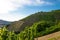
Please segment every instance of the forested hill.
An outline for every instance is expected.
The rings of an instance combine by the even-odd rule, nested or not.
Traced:
[[[0,27],[2,27],[6,25],[8,25],[12,22],[1,20],[0,21]]]
[[[0,24],[10,24],[12,22],[1,20],[0,19]]]
[[[60,19],[60,10],[51,10],[53,11],[45,12],[38,12],[27,17],[18,21],[16,21],[10,24],[8,27],[9,30],[20,31],[22,31],[25,27],[29,26],[29,27],[33,25],[33,24],[37,22],[44,21],[53,22],[53,24],[58,23]]]

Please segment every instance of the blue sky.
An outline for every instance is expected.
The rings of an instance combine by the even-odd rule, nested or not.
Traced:
[[[0,0],[0,20],[15,21],[17,21],[21,19],[26,17],[27,16],[40,11],[49,11],[53,10],[60,9],[60,0]]]

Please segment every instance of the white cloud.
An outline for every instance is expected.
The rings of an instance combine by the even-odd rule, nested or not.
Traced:
[[[49,2],[47,2],[43,0],[12,0],[12,2],[20,5],[20,6],[29,5],[37,6],[38,5],[49,4],[49,5],[53,3]]]
[[[25,5],[36,5],[40,4],[38,5],[47,4],[52,4],[50,2],[46,2],[42,0],[0,0],[0,14],[5,14],[10,12],[8,11],[12,11],[15,10],[19,7],[23,7]]]
[[[12,3],[12,1],[10,0],[0,0],[0,14],[5,14],[10,12],[8,11],[11,11],[16,10],[19,6],[20,8],[20,5]]]
[[[24,5],[28,5],[29,6],[29,5],[32,6],[33,5],[33,6],[37,6],[37,5],[43,5],[43,4],[51,4],[50,2],[46,2],[42,0],[0,0],[0,19],[3,19],[3,20],[9,20],[10,21],[18,20],[19,19],[19,17],[21,17],[22,18],[21,15],[19,15],[16,13],[17,15],[14,14],[13,16],[10,12],[10,11],[13,11],[16,10],[18,7],[24,7]],[[20,16],[18,17],[18,16]]]
[[[17,21],[25,17],[26,16],[28,15],[19,14],[21,15],[17,14],[3,14],[5,15],[1,14],[0,18],[1,20],[12,21]]]

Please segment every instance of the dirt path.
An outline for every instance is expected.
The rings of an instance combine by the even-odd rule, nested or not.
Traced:
[[[48,40],[50,38],[55,38],[59,36],[60,36],[60,31],[58,32],[57,32],[47,35],[42,37],[38,37],[38,40]],[[60,38],[58,39],[56,40],[60,40]],[[34,39],[37,40],[37,38]]]

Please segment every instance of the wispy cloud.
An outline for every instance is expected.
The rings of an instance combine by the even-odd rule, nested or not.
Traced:
[[[0,16],[0,20],[12,21],[17,21],[27,16],[28,15],[24,16],[26,14],[11,14],[7,13],[9,14],[3,14],[5,15],[1,14]]]
[[[16,20],[16,18],[19,19],[19,17],[21,17],[21,15],[18,15],[16,12],[17,15],[10,13],[11,11],[17,10],[18,8],[25,7],[27,5],[27,6],[40,6],[40,5],[43,5],[46,4],[46,5],[51,5],[52,4],[51,2],[47,2],[43,0],[0,0],[0,19],[12,20],[13,21],[12,19]],[[15,16],[13,17],[13,16]],[[18,16],[20,16],[18,17]],[[18,15],[18,16],[17,16]]]
[[[12,10],[14,10],[17,5],[15,6],[14,4],[7,0],[0,0],[0,14],[5,14]]]
[[[17,9],[19,7],[23,7],[25,5],[32,5],[35,6],[33,5],[37,6],[38,5],[49,4],[49,5],[52,4],[52,3],[41,0],[0,0],[0,14],[4,13],[8,13],[10,11]]]
[[[43,0],[16,0],[12,1],[12,2],[21,6],[28,5],[38,6],[37,5],[49,4],[49,5],[53,3],[49,2],[47,2]]]

